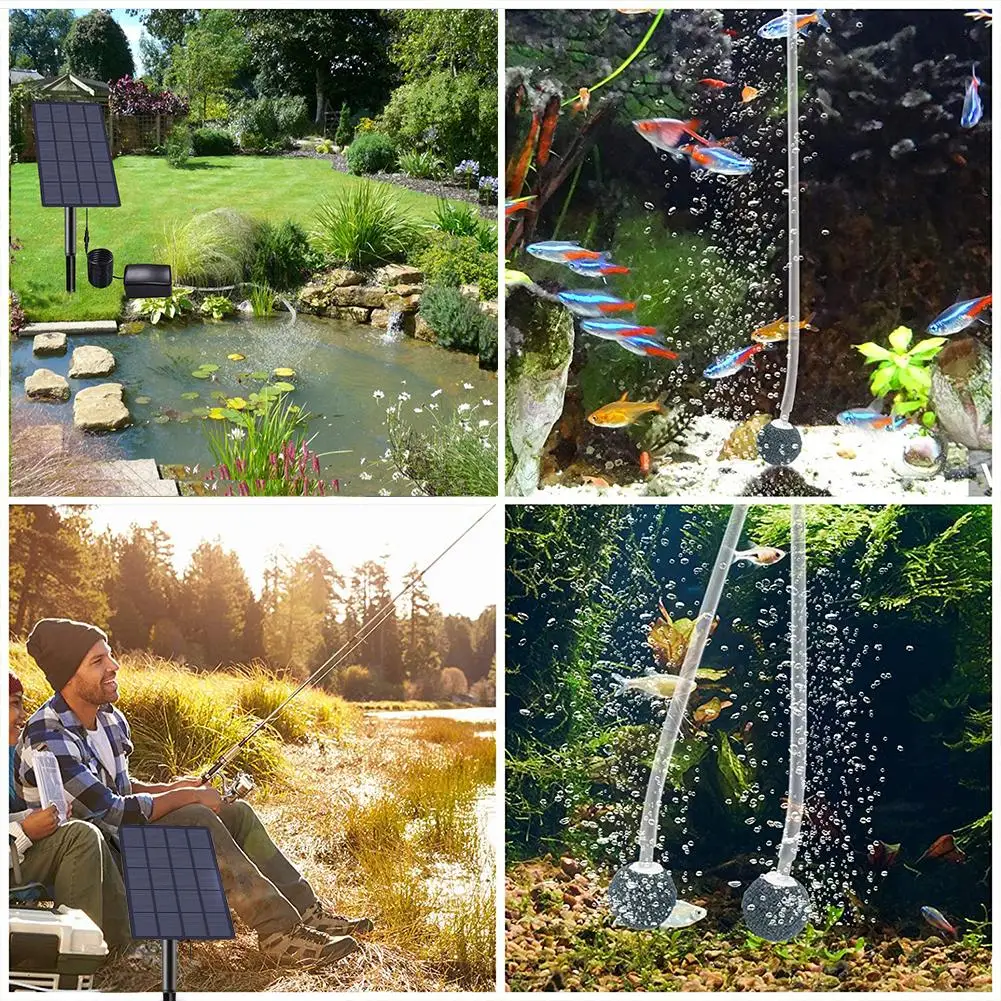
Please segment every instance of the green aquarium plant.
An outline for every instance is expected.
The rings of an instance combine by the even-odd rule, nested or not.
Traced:
[[[200,305],[199,312],[203,315],[217,321],[235,312],[235,308],[232,302],[228,297],[220,295],[212,295],[206,297]]]
[[[889,348],[871,342],[854,346],[865,358],[867,364],[877,365],[870,377],[870,391],[879,399],[893,393],[893,412],[904,416],[922,411],[921,422],[930,428],[936,421],[935,414],[927,408],[931,386],[931,363],[945,343],[946,338],[934,337],[923,339],[912,347],[913,331],[901,325],[891,332],[888,339]]]

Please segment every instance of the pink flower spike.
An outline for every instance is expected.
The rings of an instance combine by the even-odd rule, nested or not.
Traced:
[[[274,452],[269,453],[269,460],[270,464],[273,469],[277,467],[278,459],[278,455]]]
[[[320,480],[317,483],[318,494],[324,497],[326,492],[325,487],[324,481]]]
[[[236,469],[238,473],[242,473],[245,471],[246,465],[245,461],[241,458],[236,458],[235,463]]]
[[[240,482],[238,486],[239,494],[242,496],[249,496],[249,488],[245,482]]]
[[[229,468],[226,464],[221,464],[219,468],[221,478],[227,480],[227,481],[232,479]]]
[[[312,467],[315,474],[319,475],[320,471],[320,466],[318,454],[314,454],[312,460]]]

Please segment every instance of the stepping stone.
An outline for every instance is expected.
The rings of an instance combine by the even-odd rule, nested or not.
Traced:
[[[45,368],[40,368],[25,379],[25,392],[29,399],[37,401],[50,402],[64,402],[70,399],[70,386],[65,378]]]
[[[67,341],[66,334],[61,331],[37,334],[33,339],[33,354],[38,355],[64,355],[67,349]]]
[[[91,496],[121,496],[156,497],[179,496],[180,492],[176,480],[162,479],[155,461],[151,459],[140,460],[119,460],[104,462],[96,462],[80,474],[86,490],[80,495]]]
[[[73,409],[74,424],[78,429],[90,431],[107,431],[120,429],[131,423],[131,416],[123,400],[123,386],[119,383],[106,383],[80,390],[74,398]]]
[[[73,321],[41,322],[29,323],[19,332],[19,336],[24,337],[33,336],[40,333],[55,332],[64,332],[70,334],[118,334],[118,322],[113,320],[106,321]]]
[[[69,372],[70,378],[96,378],[108,375],[115,370],[115,359],[112,353],[105,348],[92,345],[86,345],[74,349]]]

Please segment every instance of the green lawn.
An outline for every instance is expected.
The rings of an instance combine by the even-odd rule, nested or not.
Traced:
[[[172,169],[162,157],[126,156],[114,161],[122,203],[121,207],[90,210],[91,248],[106,247],[114,253],[115,273],[120,276],[126,263],[157,263],[157,246],[162,242],[165,222],[218,208],[231,208],[255,217],[277,222],[290,217],[310,231],[316,204],[353,186],[374,182],[335,171],[326,160],[239,156],[191,158],[186,168]],[[19,294],[29,321],[110,319],[120,313],[123,286],[119,280],[103,291],[91,287],[86,280],[86,260],[83,250],[84,212],[78,209],[77,293],[69,296],[65,291],[62,209],[41,207],[36,164],[26,163],[11,166],[11,234],[24,248],[15,255],[10,285]],[[394,186],[392,190],[401,204],[423,219],[432,219],[436,202],[434,198]]]

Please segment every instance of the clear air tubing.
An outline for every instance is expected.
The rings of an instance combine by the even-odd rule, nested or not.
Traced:
[[[679,682],[669,704],[651,769],[639,834],[640,863],[653,863],[662,796],[669,766],[690,694],[695,686],[695,678],[736,549],[748,510],[747,505],[734,505],[698,617],[692,630],[679,676]]]
[[[807,760],[807,591],[805,533],[803,509],[802,505],[794,505],[792,509],[791,530],[791,548],[790,729],[789,782],[786,815],[777,868],[779,873],[788,876],[798,851],[804,808]]]
[[[799,37],[796,26],[798,14],[796,8],[790,8],[787,14],[788,24],[786,43],[787,85],[787,109],[788,253],[789,262],[788,281],[788,320],[787,371],[783,395],[780,407],[780,418],[787,423],[794,404],[797,384],[800,334],[799,326],[800,306],[799,157],[798,92],[798,45]]]

